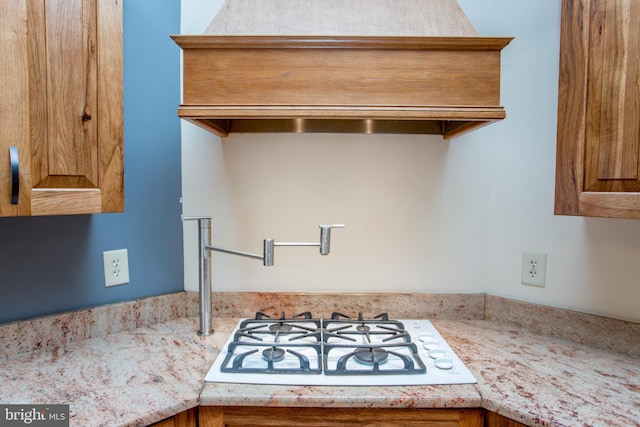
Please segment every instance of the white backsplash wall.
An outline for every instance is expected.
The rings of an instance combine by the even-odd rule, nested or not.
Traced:
[[[560,17],[561,0],[528,0],[524,1],[502,0],[458,0],[479,33],[485,35],[512,35],[516,37],[503,53],[502,87],[501,99],[507,110],[507,119],[497,126],[490,126],[477,133],[465,137],[465,141],[473,140],[490,151],[490,174],[488,247],[486,291],[493,294],[640,322],[640,220],[630,220],[553,216],[554,195]],[[523,251],[547,253],[547,277],[545,289],[520,285],[520,266]]]
[[[233,135],[222,142],[193,127],[191,131],[208,144],[206,158],[209,163],[205,169],[186,167],[183,173],[197,182],[206,176],[198,185],[185,190],[185,212],[191,214],[202,212],[213,215],[214,245],[257,253],[262,251],[262,240],[319,242],[319,223],[345,223],[347,228],[332,230],[331,255],[319,256],[317,248],[276,247],[274,267],[263,267],[259,261],[213,253],[214,288],[218,290],[313,291],[477,292],[484,284],[486,226],[487,160],[481,161],[478,146],[464,143],[454,147],[434,136],[332,135],[308,134]],[[185,165],[203,158],[203,152],[190,146],[190,140],[185,142]],[[198,275],[192,275],[187,282],[193,289]],[[189,242],[184,251],[197,248],[197,244]],[[473,159],[467,156],[470,149],[478,154]]]
[[[315,248],[275,248],[275,267],[263,267],[259,261],[213,253],[213,290],[335,292],[485,292],[631,320],[640,321],[640,221],[559,217],[553,215],[559,16],[560,1],[464,0],[458,1],[481,35],[507,35],[517,37],[503,52],[502,101],[507,111],[507,119],[447,143],[434,136],[290,134],[234,135],[223,141],[191,124],[183,123],[183,212],[188,215],[212,215],[214,245],[260,253],[263,237],[282,241],[317,241],[320,223],[346,223],[347,229],[333,231],[331,254],[322,258]],[[202,33],[222,1],[184,0],[182,4],[183,35]],[[547,287],[541,289],[520,285],[520,261],[524,250],[548,253]],[[185,289],[197,290],[197,236],[195,223],[185,223]]]

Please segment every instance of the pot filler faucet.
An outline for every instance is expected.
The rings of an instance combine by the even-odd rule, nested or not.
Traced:
[[[264,266],[274,266],[274,247],[279,246],[304,246],[319,247],[320,255],[328,255],[330,250],[331,228],[344,228],[345,224],[319,225],[320,231],[320,243],[290,242],[276,242],[272,239],[263,239],[263,255],[221,248],[211,245],[211,217],[183,217],[183,221],[198,220],[199,236],[199,301],[200,323],[198,334],[206,336],[213,332],[212,323],[211,291],[212,287],[211,260],[211,251],[219,252],[262,260]]]

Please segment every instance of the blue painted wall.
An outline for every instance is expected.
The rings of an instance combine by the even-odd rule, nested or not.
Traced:
[[[14,218],[0,218],[0,323],[104,304],[183,290],[183,268],[181,212],[180,122],[175,113],[180,99],[180,51],[168,35],[180,33],[180,0],[126,0],[124,4],[125,196],[125,213],[52,217]],[[130,268],[130,284],[105,289],[102,251],[128,248]]]

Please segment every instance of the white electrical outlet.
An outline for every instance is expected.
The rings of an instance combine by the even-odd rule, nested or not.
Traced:
[[[521,279],[521,283],[525,285],[529,285],[541,287],[545,287],[546,273],[546,262],[547,254],[523,253]]]
[[[127,249],[119,249],[121,250],[103,251],[105,281],[105,286],[107,287],[125,284],[129,283],[129,274],[128,253]]]

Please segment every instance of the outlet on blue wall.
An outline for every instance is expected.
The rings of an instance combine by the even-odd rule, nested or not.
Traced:
[[[124,75],[125,213],[52,217],[0,218],[0,323],[76,309],[179,291],[183,289],[183,267],[181,211],[180,124],[176,111],[180,98],[180,50],[168,36],[180,32],[180,0],[133,0],[124,2]],[[105,288],[102,251],[127,248],[129,256],[130,284]]]

